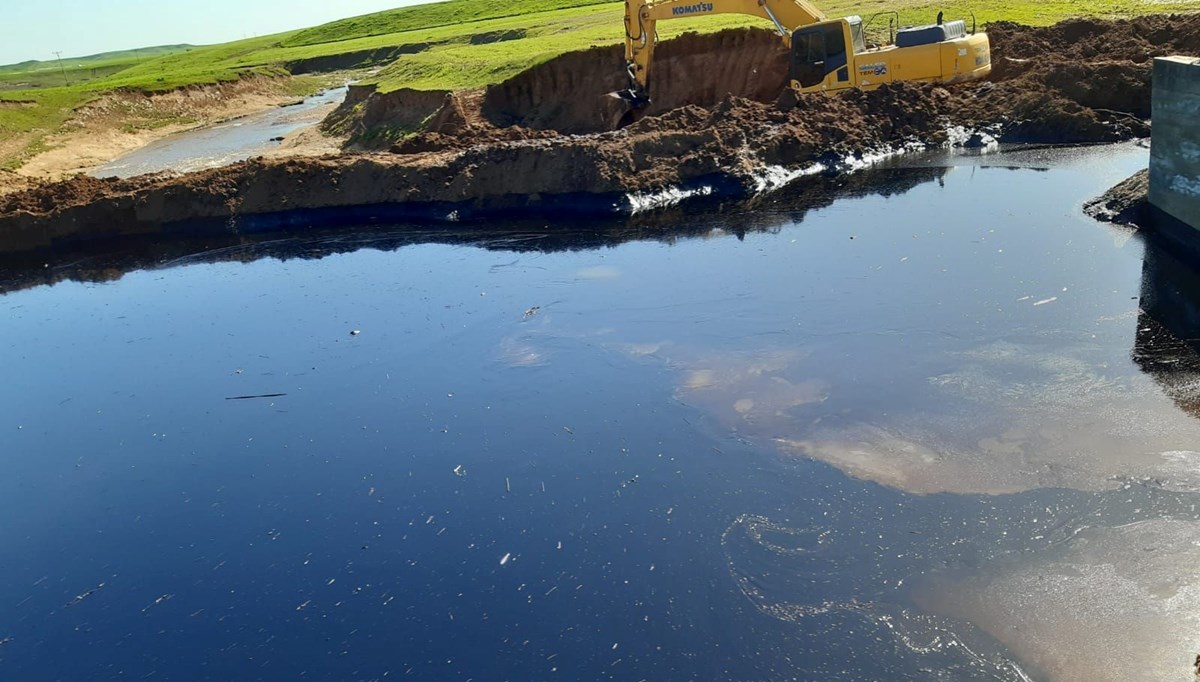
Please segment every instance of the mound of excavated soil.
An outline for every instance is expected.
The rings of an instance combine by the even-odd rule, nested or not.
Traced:
[[[621,45],[590,48],[561,55],[483,91],[482,100],[474,104],[474,115],[489,125],[502,128],[512,126],[570,134],[585,134],[615,129],[629,109],[624,102],[606,94],[629,87]],[[650,86],[655,97],[643,114],[654,116],[685,105],[712,106],[729,95],[767,102],[775,101],[787,80],[787,54],[775,33],[763,29],[741,28],[703,35],[691,33],[664,42],[657,48]],[[445,91],[419,91],[404,89],[380,94],[373,85],[354,86],[343,105],[322,124],[327,130],[349,133],[353,144],[361,148],[385,148],[395,132],[435,131],[430,121],[445,99]]]
[[[743,28],[702,35],[689,33],[657,46],[649,84],[653,102],[643,113],[651,117],[685,105],[712,106],[729,95],[765,102],[775,101],[787,80],[789,57],[775,33],[761,29]],[[628,109],[621,100],[605,95],[628,87],[622,46],[609,46],[565,54],[487,89],[483,105],[483,116],[494,125],[502,127],[512,125],[575,134],[613,130]]]
[[[1151,62],[1154,57],[1178,53],[1200,53],[1200,15],[1154,15],[1126,20],[1106,21],[1091,19],[1071,19],[1049,27],[1033,28],[1009,22],[993,22],[986,27],[992,43],[997,77],[1003,79],[1010,78],[1026,69],[1042,65],[1092,61],[1097,59],[1141,64]]]
[[[757,31],[736,31],[664,43],[656,67],[669,63],[676,74],[655,94],[662,111],[618,130],[606,130],[597,113],[581,102],[615,86],[600,49],[565,55],[484,92],[378,94],[356,89],[342,109],[341,124],[371,135],[371,121],[416,123],[424,132],[405,138],[388,152],[308,160],[256,161],[175,178],[153,177],[116,182],[80,178],[0,197],[0,248],[34,249],[77,238],[194,229],[197,221],[219,230],[306,225],[334,216],[357,220],[401,214],[458,218],[502,212],[604,212],[643,203],[645,196],[668,189],[704,188],[735,197],[760,191],[772,176],[900,146],[947,144],[952,126],[985,132],[1007,141],[1106,142],[1147,134],[1149,62],[1139,50],[1148,45],[1162,53],[1185,49],[1200,32],[1200,15],[1183,17],[1153,17],[1127,22],[1070,22],[1039,30],[999,24],[992,38],[998,55],[997,81],[946,86],[893,84],[868,92],[854,90],[830,95],[779,94],[775,46]],[[560,131],[598,129],[602,132],[564,136]],[[743,97],[716,94],[736,86]],[[751,65],[730,55],[757,55]],[[724,47],[712,54],[701,48],[716,44]]]

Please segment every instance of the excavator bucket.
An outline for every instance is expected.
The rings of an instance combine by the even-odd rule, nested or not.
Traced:
[[[640,119],[645,105],[635,106],[636,100],[629,97],[629,91],[617,91],[607,93],[603,96],[602,117],[606,122],[608,130],[618,130],[627,126]]]
[[[621,129],[641,118],[643,112],[650,103],[650,99],[636,90],[631,88],[606,93],[603,107],[604,117],[608,122],[610,129]]]
[[[608,93],[608,96],[619,99],[626,103],[631,109],[638,110],[646,108],[651,103],[649,98],[636,92],[632,89],[625,89]]]

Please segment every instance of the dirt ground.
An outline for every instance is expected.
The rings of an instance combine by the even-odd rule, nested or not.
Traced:
[[[425,216],[458,219],[502,213],[608,213],[653,205],[660,193],[695,191],[733,196],[751,195],[809,171],[853,168],[880,153],[953,145],[982,146],[995,142],[1107,143],[1147,135],[1152,55],[1200,52],[1200,15],[1117,21],[1074,20],[1044,29],[997,23],[989,27],[996,71],[989,81],[945,86],[893,84],[868,92],[854,90],[832,95],[799,95],[736,76],[739,72],[773,73],[783,55],[766,32],[743,29],[664,43],[655,73],[676,73],[673,85],[655,89],[655,107],[638,121],[618,129],[616,112],[579,104],[586,101],[615,102],[604,95],[621,77],[606,68],[606,60],[568,54],[484,91],[421,95],[420,131],[381,151],[309,158],[256,159],[229,167],[177,177],[150,176],[120,182],[78,177],[0,197],[0,236],[14,248],[44,248],[59,240],[91,234],[156,233],[166,225],[202,220],[261,227],[280,214],[280,226],[302,223],[321,211],[354,207],[358,218],[377,206],[404,207]],[[360,90],[353,105],[331,114],[341,128],[369,133],[373,126],[389,126],[389,116],[407,116],[404,94],[386,96]],[[729,46],[744,46],[749,64],[730,58]]]
[[[56,180],[91,171],[123,155],[160,139],[180,132],[231,120],[295,101],[296,97],[288,92],[285,79],[251,78],[231,84],[191,88],[149,96],[140,93],[118,92],[106,95],[82,107],[67,125],[66,130],[47,139],[49,150],[32,158],[15,172],[21,177],[40,180]],[[326,144],[322,136],[308,136],[280,147],[294,156],[335,152],[337,144]],[[0,195],[21,188],[8,176],[0,176]]]

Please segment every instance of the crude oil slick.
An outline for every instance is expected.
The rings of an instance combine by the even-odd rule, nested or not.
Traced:
[[[7,679],[544,679],[1149,680],[1188,679],[1195,654],[1200,514],[1194,461],[1198,427],[1191,271],[1140,239],[1084,218],[1078,207],[1145,161],[1145,150],[1127,146],[1069,153],[1029,151],[902,161],[815,203],[800,188],[756,204],[663,215],[662,224],[615,228],[584,226],[547,237],[542,226],[498,225],[479,232],[379,228],[273,239],[142,246],[4,272],[0,342],[10,363],[0,422],[0,540],[8,550],[0,576],[0,675]]]

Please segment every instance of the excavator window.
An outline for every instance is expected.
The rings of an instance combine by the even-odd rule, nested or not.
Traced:
[[[841,22],[837,22],[794,33],[792,37],[792,79],[799,82],[802,87],[812,87],[824,81],[826,75],[847,66],[847,52],[845,38]]]
[[[856,54],[866,51],[863,25],[861,19],[854,21],[850,22],[851,32],[854,50]]]

